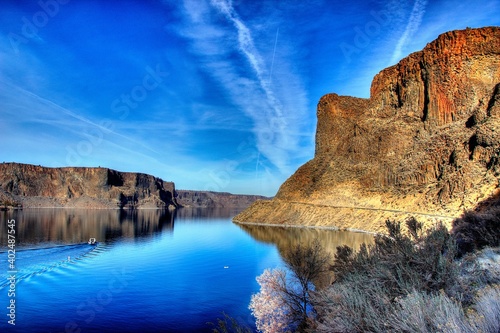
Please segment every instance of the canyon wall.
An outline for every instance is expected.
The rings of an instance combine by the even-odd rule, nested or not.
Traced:
[[[165,208],[178,206],[174,197],[175,191],[175,186],[173,182],[166,182],[161,179],[142,173],[121,172],[106,168],[69,167],[57,168],[50,168],[26,164],[12,163],[1,163],[0,168],[0,202],[9,206],[21,206],[25,208],[59,207],[101,209],[118,208]]]
[[[270,199],[262,196],[250,195],[240,195],[222,192],[183,190],[175,190],[175,184],[150,175],[140,173],[122,172],[105,168],[76,167],[50,168],[26,164],[12,163],[1,163],[0,168],[0,207],[46,208],[53,207],[103,209],[168,208],[181,207],[204,208],[245,208],[258,199]]]
[[[452,219],[498,192],[500,176],[500,27],[485,27],[444,33],[420,51],[412,54],[376,75],[371,85],[370,98],[366,99],[330,94],[323,96],[318,103],[317,114],[316,150],[314,158],[298,169],[280,188],[275,198],[269,202],[257,202],[236,217],[234,221],[287,225],[319,225],[379,232],[383,230],[386,218],[402,220],[411,215],[430,226],[439,220],[449,225]]]
[[[204,208],[245,208],[247,207],[257,200],[270,200],[267,197],[255,195],[247,195],[233,194],[225,192],[202,191],[188,190],[176,190],[176,200],[179,205],[183,207]]]

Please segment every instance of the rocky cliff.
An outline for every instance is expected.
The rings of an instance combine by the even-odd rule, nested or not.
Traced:
[[[269,202],[257,202],[234,219],[238,222],[259,222],[279,224],[325,225],[381,232],[386,218],[401,218],[412,215],[429,223],[438,219],[448,221],[492,195],[499,190],[500,164],[500,27],[488,27],[448,32],[441,35],[422,50],[403,59],[396,65],[383,70],[373,78],[369,99],[365,99],[329,94],[320,99],[317,110],[318,119],[315,157],[297,170],[281,187],[275,198]]]
[[[0,168],[0,201],[1,205],[15,206],[19,205],[25,208],[50,207],[99,208],[164,208],[177,206],[174,196],[175,192],[175,186],[173,182],[166,182],[161,179],[146,174],[138,173],[121,172],[105,168],[68,167],[60,168],[50,168],[26,164],[10,163],[1,163]]]
[[[178,204],[184,207],[207,208],[245,208],[247,207],[257,200],[269,200],[269,198],[255,195],[241,195],[222,192],[203,191],[185,190],[176,190],[176,199]]]

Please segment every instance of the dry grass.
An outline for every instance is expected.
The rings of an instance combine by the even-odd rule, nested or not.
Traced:
[[[389,237],[377,237],[374,245],[362,247],[356,254],[348,247],[339,247],[333,269],[336,276],[336,282],[327,288],[316,293],[312,300],[318,315],[313,332],[429,332],[470,333],[475,332],[498,333],[500,328],[500,254],[497,250],[488,249],[467,255],[458,261],[454,238],[445,228],[441,227],[422,233],[421,226],[415,219],[407,221],[408,235],[403,235],[401,225],[393,222],[387,223]]]
[[[500,332],[500,285],[493,285],[485,288],[478,293],[474,307],[475,312],[470,316],[469,320],[476,330],[475,332],[496,333]]]

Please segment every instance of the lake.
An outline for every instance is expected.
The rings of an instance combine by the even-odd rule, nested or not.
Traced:
[[[254,327],[254,319],[248,309],[251,295],[260,289],[255,279],[267,268],[283,267],[281,252],[300,243],[307,244],[317,238],[332,254],[337,246],[344,244],[357,248],[362,242],[372,242],[372,236],[359,233],[312,229],[240,226],[230,221],[239,210],[181,208],[173,212],[154,210],[127,211],[109,210],[33,209],[18,211],[1,212],[0,286],[1,332],[210,332],[212,327],[206,322],[214,322],[223,317],[223,311],[247,326]],[[10,273],[8,227],[9,223],[15,227],[15,255],[15,273]],[[12,307],[8,308],[14,299],[15,326],[8,323]],[[86,244],[90,237],[95,237],[99,243],[94,246]],[[8,278],[15,275],[16,285],[11,285]]]

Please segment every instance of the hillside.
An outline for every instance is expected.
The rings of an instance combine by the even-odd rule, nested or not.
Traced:
[[[373,78],[369,99],[327,94],[320,99],[317,109],[316,149],[314,158],[299,168],[280,188],[275,198],[269,202],[257,202],[236,217],[234,221],[298,225],[319,225],[382,232],[386,218],[402,218],[412,215],[430,225],[439,220],[449,223],[457,216],[498,192],[500,176],[500,27],[487,27],[448,32],[441,35],[422,50],[408,56],[395,65],[383,70]]]

